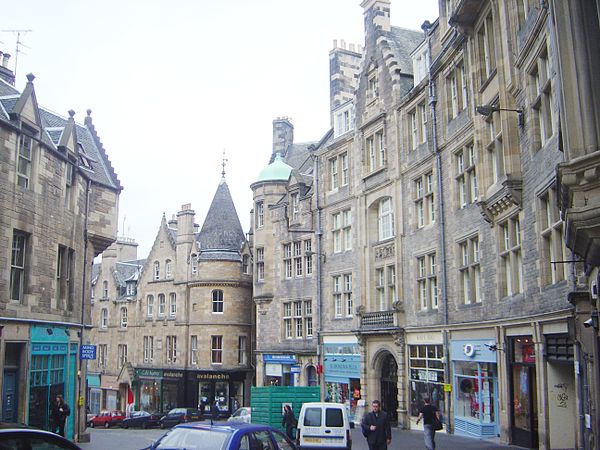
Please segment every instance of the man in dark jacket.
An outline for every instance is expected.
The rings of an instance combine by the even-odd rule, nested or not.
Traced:
[[[381,405],[379,400],[374,400],[372,403],[372,411],[364,415],[361,425],[362,432],[367,440],[369,450],[386,450],[391,441],[391,427],[386,412],[381,410]]]
[[[61,436],[65,437],[65,425],[66,419],[70,414],[70,409],[68,405],[64,400],[62,395],[57,395],[55,400],[52,404],[51,417],[52,417],[53,427],[52,431],[59,434]]]

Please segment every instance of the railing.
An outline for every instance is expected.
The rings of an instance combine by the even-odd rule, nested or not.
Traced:
[[[394,311],[383,311],[379,312],[366,313],[362,314],[360,321],[360,329],[369,329],[390,328],[395,326],[394,321]]]

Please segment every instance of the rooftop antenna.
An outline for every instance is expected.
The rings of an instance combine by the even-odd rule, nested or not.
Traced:
[[[3,29],[2,32],[12,33],[16,33],[17,35],[15,55],[15,59],[14,73],[15,79],[17,79],[17,75],[18,59],[19,53],[27,54],[21,50],[21,47],[24,47],[28,49],[32,49],[21,42],[20,39],[20,35],[34,31],[30,29]]]
[[[222,177],[224,180],[225,176],[225,166],[228,161],[228,160],[225,156],[225,149],[223,150],[222,167]]]

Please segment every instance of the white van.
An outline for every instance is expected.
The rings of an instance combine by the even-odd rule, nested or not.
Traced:
[[[317,448],[330,449],[342,449],[349,450],[352,446],[352,441],[351,428],[354,428],[354,424],[350,423],[345,405],[340,403],[326,403],[311,402],[303,404],[299,416],[296,436],[298,445],[301,450]]]

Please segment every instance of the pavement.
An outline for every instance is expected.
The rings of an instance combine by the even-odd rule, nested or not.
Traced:
[[[108,429],[94,428],[89,430],[92,442],[79,444],[83,450],[108,450],[112,449],[125,450],[139,450],[149,446],[155,440],[164,434],[165,430],[157,429],[150,429],[146,430],[114,428]],[[480,450],[521,449],[518,447],[505,445],[496,441],[486,440],[447,434],[443,432],[436,432],[436,450]],[[393,428],[392,433],[392,442],[388,450],[418,450],[425,449],[422,431],[416,430],[407,431]],[[352,450],[369,450],[366,442],[358,427],[352,431],[353,441]]]

